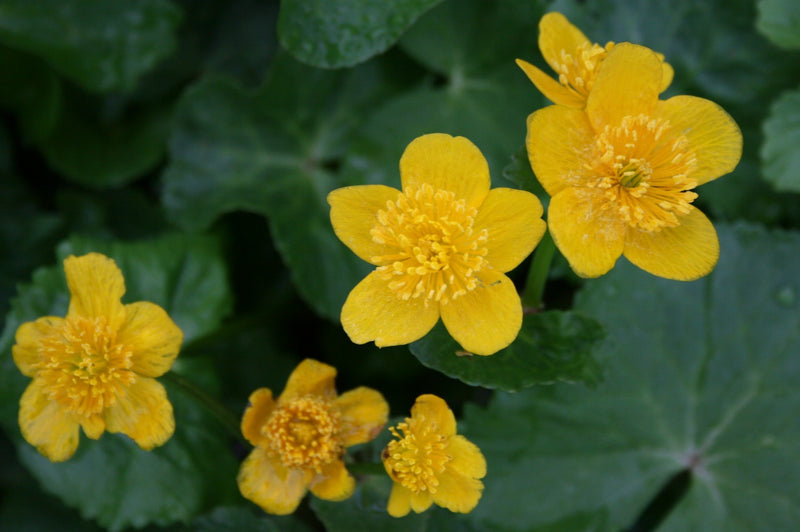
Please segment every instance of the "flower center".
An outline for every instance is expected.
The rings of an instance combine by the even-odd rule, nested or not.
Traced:
[[[690,177],[697,167],[696,156],[690,148],[688,139],[682,135],[670,135],[670,121],[652,119],[645,115],[623,117],[621,125],[614,127],[608,126],[597,136],[592,157],[593,162],[587,167],[597,179],[589,182],[589,186],[603,191],[601,209],[610,212],[631,227],[646,231],[659,231],[665,227],[674,227],[680,224],[679,217],[688,213],[692,202],[698,195],[690,190],[697,186],[697,182]]]
[[[71,413],[82,416],[91,416],[101,413],[103,409],[116,403],[117,396],[136,380],[136,374],[130,369],[133,365],[131,347],[116,342],[116,332],[110,329],[104,317],[87,318],[78,317],[66,319],[62,328],[56,333],[43,339],[41,343],[37,377],[43,384],[43,389],[50,399],[65,407]]]
[[[430,301],[445,303],[475,289],[481,284],[477,273],[488,267],[486,243],[488,236],[487,228],[476,232],[473,227],[477,209],[467,206],[465,199],[456,200],[453,192],[435,189],[426,183],[419,188],[410,186],[395,202],[387,202],[386,209],[378,211],[376,224],[371,231],[372,239],[377,243],[396,248],[396,253],[371,258],[373,262],[380,265],[377,269],[389,283],[389,287],[403,300],[420,297],[425,298],[425,305]]]
[[[575,55],[571,55],[565,50],[561,50],[559,60],[554,68],[559,77],[559,82],[566,87],[570,88],[584,97],[587,97],[592,87],[601,63],[608,53],[614,46],[613,42],[607,43],[605,47],[593,43],[585,42],[575,51]]]
[[[341,422],[339,413],[331,408],[331,402],[314,397],[305,396],[281,404],[272,414],[262,429],[262,434],[268,438],[270,448],[281,460],[285,467],[313,468],[316,472],[320,472],[323,466],[342,456],[344,446],[337,432]]]
[[[392,479],[415,493],[426,490],[432,493],[436,493],[439,483],[437,476],[445,470],[446,464],[453,459],[445,451],[446,438],[440,434],[436,433],[433,427],[428,426],[419,431],[410,429],[408,422],[398,423],[397,429],[403,432],[402,437],[394,427],[390,427],[393,436],[399,439],[390,441],[382,453],[382,457]]]

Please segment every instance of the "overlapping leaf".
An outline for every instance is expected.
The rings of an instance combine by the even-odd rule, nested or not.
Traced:
[[[757,29],[774,43],[779,46],[792,49],[800,48],[800,4],[792,0],[758,0],[758,17],[756,23]]]
[[[800,142],[800,89],[784,93],[771,107],[769,115],[763,125],[765,138],[761,150],[765,178],[772,183],[775,188],[779,190],[794,192],[800,192]]]

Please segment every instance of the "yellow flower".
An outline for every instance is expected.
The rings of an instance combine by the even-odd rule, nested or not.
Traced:
[[[583,108],[602,64],[609,52],[615,46],[613,42],[608,42],[604,47],[589,41],[584,34],[561,14],[554,11],[544,15],[540,21],[539,47],[545,60],[558,75],[558,82],[536,67],[518,58],[516,62],[542,94],[554,103],[570,107]],[[660,81],[659,92],[663,92],[671,84],[674,69],[667,63],[663,62],[664,55],[657,54],[661,61],[662,75]]]
[[[505,188],[490,189],[490,176],[487,162],[479,150],[467,138],[429,133],[409,143],[400,161],[402,191],[383,185],[350,186],[332,191],[328,196],[332,225],[339,239],[361,258],[378,267],[351,291],[340,314],[343,326],[353,343],[362,344],[374,340],[377,346],[401,345],[415,341],[429,332],[441,317],[450,334],[466,350],[479,355],[490,355],[507,346],[515,339],[521,327],[522,313],[520,298],[512,282],[504,273],[514,268],[533,250],[545,231],[541,202],[529,192]]]
[[[548,226],[555,243],[577,274],[586,277],[597,277],[609,271],[622,254],[637,266],[655,275],[671,279],[692,280],[708,274],[715,266],[719,253],[719,242],[713,226],[706,216],[690,204],[698,195],[691,190],[733,170],[741,157],[742,143],[741,132],[731,117],[714,102],[691,96],[677,96],[664,101],[658,99],[663,71],[660,60],[650,49],[624,42],[616,46],[609,54],[589,96],[585,111],[555,105],[535,112],[528,117],[527,149],[533,170],[541,184],[552,197],[548,211]]]
[[[19,423],[23,437],[53,462],[68,460],[78,448],[80,426],[89,438],[98,439],[104,431],[126,434],[142,448],[149,450],[166,442],[174,432],[173,410],[163,386],[154,379],[169,370],[178,354],[184,335],[161,307],[149,302],[138,302],[124,306],[120,301],[125,289],[122,273],[112,259],[95,252],[80,257],[70,256],[63,262],[71,299],[66,318],[49,316],[25,323],[18,328],[12,352],[15,363],[23,374],[33,378],[20,400]]]
[[[434,503],[453,512],[468,513],[474,509],[482,495],[483,485],[480,479],[486,475],[486,462],[479,448],[464,437],[457,434],[455,417],[444,400],[434,395],[427,394],[418,397],[411,411],[412,417],[390,429],[396,440],[391,440],[382,453],[382,459],[387,472],[394,482],[387,506],[388,513],[395,517],[406,516],[411,509],[418,513],[425,511]]]
[[[270,390],[264,387],[252,393],[241,423],[242,434],[255,448],[241,465],[238,477],[239,490],[244,497],[258,504],[265,512],[282,515],[293,513],[309,488],[318,498],[335,501],[344,500],[352,495],[356,483],[346,469],[343,459],[347,447],[372,440],[379,434],[386,422],[388,414],[388,405],[380,393],[362,386],[337,397],[334,382],[337,369],[312,359],[304,359],[291,374],[281,396],[275,401]]]

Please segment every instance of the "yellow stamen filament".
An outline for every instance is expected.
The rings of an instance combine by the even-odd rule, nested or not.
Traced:
[[[395,202],[388,201],[385,209],[378,212],[376,225],[370,230],[374,242],[397,249],[395,253],[372,257],[373,263],[380,265],[377,269],[389,283],[389,287],[403,300],[422,297],[427,305],[431,301],[446,303],[480,286],[481,282],[477,274],[488,267],[486,243],[488,236],[488,230],[477,231],[473,228],[477,210],[467,205],[465,199],[456,200],[453,192],[435,189],[427,183],[418,188],[409,186]]]
[[[558,60],[554,67],[561,84],[586,98],[592,87],[601,63],[613,46],[613,42],[607,43],[605,47],[585,41],[575,52],[573,56],[565,50],[561,50]]]
[[[680,224],[679,217],[688,213],[692,202],[698,195],[691,191],[698,184],[691,177],[697,166],[696,156],[690,148],[688,139],[682,135],[671,134],[669,121],[654,119],[644,115],[624,117],[620,126],[606,126],[596,139],[593,149],[592,162],[585,165],[591,176],[587,186],[603,191],[599,208],[610,213],[631,227],[646,231],[659,231],[665,227],[674,227]]]
[[[115,404],[119,395],[124,394],[126,388],[136,381],[136,374],[130,369],[133,365],[131,347],[116,342],[116,332],[110,329],[104,317],[88,318],[66,318],[62,330],[42,340],[40,351],[41,360],[37,367],[37,377],[42,383],[44,392],[52,400],[63,406],[72,414],[88,417],[99,414],[106,408]]]
[[[445,470],[446,464],[453,459],[445,452],[446,438],[440,434],[436,433],[434,427],[429,425],[421,429],[409,426],[408,420],[398,424],[397,429],[403,432],[403,436],[393,427],[389,428],[396,440],[391,441],[383,451],[383,460],[392,479],[415,493],[425,491],[436,494],[439,484],[438,476]]]
[[[278,406],[262,429],[262,434],[269,440],[269,447],[280,459],[284,466],[291,468],[296,467],[312,469],[319,473],[324,466],[341,457],[344,449],[343,443],[338,433],[341,423],[340,414],[333,408],[330,402],[316,397],[306,396],[291,400]]]

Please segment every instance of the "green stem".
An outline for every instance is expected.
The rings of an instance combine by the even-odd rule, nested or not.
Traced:
[[[539,311],[543,306],[543,299],[544,289],[547,279],[550,267],[555,251],[555,245],[548,231],[546,231],[542,239],[536,249],[528,274],[523,293],[521,298],[524,311]]]
[[[214,397],[209,394],[187,379],[170,370],[163,378],[182,390],[187,395],[191,397],[204,406],[209,413],[214,417],[235,437],[243,441],[243,437],[241,433],[239,419],[229,410],[225,407]]]

